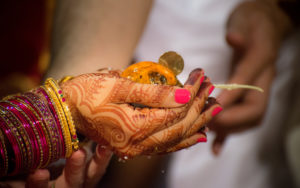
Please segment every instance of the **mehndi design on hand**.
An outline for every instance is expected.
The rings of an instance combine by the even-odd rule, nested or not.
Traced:
[[[79,76],[63,84],[62,87],[68,100],[69,105],[77,123],[77,129],[90,138],[105,145],[109,146],[120,156],[127,156],[129,157],[144,154],[150,155],[153,154],[178,150],[185,146],[196,144],[198,139],[206,136],[197,132],[210,118],[209,110],[203,111],[208,95],[209,87],[199,90],[201,84],[204,78],[204,73],[200,68],[191,73],[189,78],[184,87],[191,93],[191,98],[187,104],[178,104],[174,99],[176,89],[183,89],[175,86],[144,84],[136,83],[126,78],[120,77],[120,71],[116,71],[102,70],[97,73],[87,74]],[[147,106],[142,108],[132,106],[133,102]],[[195,122],[196,126],[192,128]]]

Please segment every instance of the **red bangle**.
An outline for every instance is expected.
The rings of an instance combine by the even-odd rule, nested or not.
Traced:
[[[5,144],[5,140],[3,132],[5,130],[0,130],[0,151],[2,159],[0,166],[0,176],[3,176],[7,174],[8,168],[8,157],[7,150]]]
[[[43,152],[43,162],[42,162],[40,167],[42,168],[47,166],[49,163],[51,159],[51,147],[52,145],[50,140],[50,136],[48,130],[47,130],[45,125],[39,116],[36,111],[36,109],[34,109],[23,100],[22,101],[21,97],[14,96],[11,100],[10,98],[9,101],[19,106],[29,117],[32,121],[33,123],[36,127],[40,135]]]
[[[31,166],[33,154],[32,148],[30,143],[29,142],[30,138],[21,122],[12,112],[7,110],[5,113],[6,114],[1,114],[4,119],[7,123],[8,125],[12,125],[12,127],[16,128],[20,135],[22,139],[23,140],[19,140],[25,145],[25,148],[26,152],[23,152],[24,158],[27,159],[23,161],[25,170],[30,168]]]
[[[66,148],[62,131],[61,127],[61,123],[56,112],[55,108],[53,104],[54,104],[50,97],[48,95],[45,89],[41,87],[37,89],[37,93],[40,94],[47,100],[48,104],[49,107],[52,114],[55,118],[59,134],[61,143],[60,154],[61,154],[60,157],[65,157]]]
[[[17,138],[15,136],[12,132],[8,125],[6,124],[4,118],[3,120],[1,116],[2,121],[0,121],[0,128],[4,131],[13,150],[15,161],[14,165],[15,164],[14,168],[10,168],[12,169],[11,171],[13,172],[8,172],[9,174],[7,175],[16,175],[21,169],[22,155],[20,150],[20,146],[18,144]]]
[[[31,123],[31,122],[25,114],[25,113],[20,110],[20,111],[15,108],[11,108],[9,105],[10,109],[10,111],[15,115],[20,122],[20,123],[25,129],[30,138],[30,141],[32,145],[33,156],[32,161],[31,169],[36,169],[39,163],[38,163],[41,159],[41,147],[39,141],[39,137],[37,131],[33,126]],[[7,107],[8,105],[9,104],[3,103],[1,103]]]
[[[11,99],[7,100],[14,105],[16,105],[20,108],[20,112],[25,114],[29,119],[28,119],[31,123],[33,127],[32,128],[36,129],[38,136],[39,147],[41,156],[40,155],[40,160],[38,165],[37,168],[40,168],[48,155],[48,146],[47,144],[45,135],[39,123],[35,118],[31,111],[23,104],[15,100]]]
[[[39,97],[32,93],[29,93],[29,92],[17,97],[21,99],[29,105],[35,110],[39,117],[39,118],[45,126],[43,127],[48,130],[47,131],[51,142],[51,155],[49,159],[51,159],[46,163],[51,163],[59,159],[59,148],[58,148],[60,144],[59,139],[59,135],[56,123],[54,118],[51,113],[49,108],[44,104],[43,103]]]

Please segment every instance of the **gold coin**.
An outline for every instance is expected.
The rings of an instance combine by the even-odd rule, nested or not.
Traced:
[[[158,63],[162,65],[167,67],[173,71],[175,75],[177,75],[181,73],[184,67],[184,61],[182,57],[180,55],[173,51],[169,51],[160,56],[159,61]]]

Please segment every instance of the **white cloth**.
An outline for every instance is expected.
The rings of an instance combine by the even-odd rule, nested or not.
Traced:
[[[175,51],[182,55],[185,61],[184,71],[179,76],[180,80],[185,81],[190,71],[199,66],[204,69],[207,75],[211,78],[214,83],[223,82],[227,79],[229,71],[230,50],[224,40],[224,25],[230,10],[238,0],[229,0],[225,1],[217,0],[157,0],[154,4],[145,32],[137,49],[136,55],[137,59],[142,60],[157,61],[160,55],[167,51]]]
[[[289,79],[290,64],[286,63],[280,65],[280,73],[275,81],[272,94],[270,98],[270,103],[266,117],[262,126],[258,128],[250,130],[240,134],[233,135],[228,138],[220,156],[215,158],[211,151],[211,141],[214,139],[212,134],[208,134],[208,143],[204,144],[199,144],[191,148],[181,151],[175,153],[169,169],[166,171],[168,184],[168,187],[175,188],[194,188],[198,187],[207,188],[248,188],[263,188],[274,187],[270,180],[273,169],[273,162],[276,163],[282,156],[276,145],[280,140],[279,134],[280,124],[284,118],[285,111],[288,98],[288,94],[285,89],[289,87],[288,83]],[[139,45],[136,52],[136,56],[137,60],[144,60],[157,61],[158,57],[165,52],[172,50],[181,54],[185,61],[185,67],[183,72],[179,77],[180,81],[185,81],[189,72],[195,68],[201,67],[211,79],[213,83],[225,83],[229,75],[231,52],[230,48],[226,44],[224,38],[225,23],[230,12],[240,0],[157,0],[154,4],[145,32]],[[280,163],[276,170],[282,170]],[[269,161],[273,154],[274,154],[273,160]],[[280,176],[278,180],[286,177]],[[218,91],[214,92],[215,96]],[[283,174],[287,171],[283,170]]]

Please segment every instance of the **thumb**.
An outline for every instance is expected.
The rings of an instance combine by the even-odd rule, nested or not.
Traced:
[[[26,187],[30,187],[43,188],[48,187],[49,180],[50,178],[50,174],[48,170],[44,169],[38,169],[33,173],[28,176],[26,183]]]
[[[218,156],[221,152],[223,146],[226,139],[226,136],[225,135],[221,135],[217,133],[217,134],[213,142],[212,149],[213,154],[216,156]]]
[[[244,50],[246,41],[245,40],[245,35],[243,31],[235,24],[228,26],[226,31],[226,35],[225,37],[226,41],[235,51],[239,51],[239,52]]]
[[[253,3],[245,2],[237,5],[233,10],[229,16],[227,20],[226,27],[226,39],[229,45],[233,47],[234,49],[238,49],[240,47],[245,47],[245,45],[248,41],[246,36],[250,36],[248,35],[252,32],[252,28],[253,24],[255,26],[256,24],[252,20],[254,19],[250,19],[253,17]]]
[[[246,27],[248,25],[244,23],[246,21],[240,17],[242,16],[238,16],[238,13],[234,11],[229,17],[227,21],[226,30],[226,40],[229,45],[235,50],[243,50],[243,47],[244,49],[246,42],[246,40],[245,35],[246,37],[249,31]]]
[[[60,176],[56,182],[56,184],[64,185],[64,187],[73,187],[71,188],[78,187],[82,187],[84,181],[85,175],[85,165],[87,156],[85,151],[82,149],[80,149],[72,154],[71,157],[66,160],[66,163],[64,171],[62,176]]]
[[[106,169],[109,164],[110,160],[112,156],[112,151],[107,148],[105,148],[102,146],[98,144],[96,148],[96,150],[94,156],[91,160],[88,166],[87,173],[87,175],[85,183],[85,187],[94,187],[100,180],[106,171]]]

